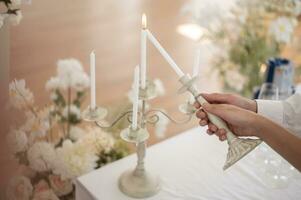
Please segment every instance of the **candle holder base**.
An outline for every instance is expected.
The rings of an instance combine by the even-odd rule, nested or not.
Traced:
[[[182,103],[184,104],[179,105],[179,111],[185,114],[186,114],[190,115],[195,113],[197,109],[194,107],[194,105],[188,102],[186,103]]]
[[[229,147],[226,161],[224,165],[223,170],[225,170],[227,169],[241,159],[259,145],[262,141],[263,140],[258,139],[240,138],[234,138],[229,145]]]
[[[130,127],[121,131],[120,136],[124,141],[132,143],[138,143],[146,141],[149,137],[149,134],[147,130],[142,128],[138,128],[137,130],[134,130]]]
[[[135,198],[145,198],[150,197],[158,193],[160,189],[160,180],[158,176],[155,176],[145,171],[141,174],[137,174],[136,175],[135,170],[130,170],[126,171],[120,176],[119,181],[119,187],[122,192],[128,196]]]
[[[210,121],[220,128],[224,128],[227,132],[228,150],[227,158],[225,164],[223,168],[225,170],[227,169],[238,161],[250,152],[257,146],[261,143],[261,139],[242,138],[238,138],[228,127],[226,123],[220,118],[216,116],[209,113],[207,113]],[[194,85],[196,79],[192,78],[192,79],[188,76],[190,75],[186,75],[182,77],[178,80],[182,83],[182,88],[178,91],[181,93],[188,91],[195,97],[196,101],[201,104],[206,103],[208,103],[203,97],[199,95],[199,93],[197,89]]]
[[[92,108],[88,107],[83,111],[82,115],[82,119],[86,121],[92,122],[96,122],[104,119],[106,116],[108,112],[107,109],[101,107],[97,107],[94,109],[90,109]]]

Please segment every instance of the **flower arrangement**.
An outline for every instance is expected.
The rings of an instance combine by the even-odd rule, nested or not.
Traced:
[[[235,4],[229,12],[217,5],[207,6],[203,6],[200,4],[195,4],[185,7],[184,11],[191,14],[197,23],[208,30],[208,34],[204,36],[214,43],[219,48],[218,56],[214,57],[214,69],[218,71],[226,89],[232,91],[239,92],[247,96],[251,96],[254,88],[262,83],[262,76],[259,76],[262,70],[261,66],[271,57],[279,56],[285,47],[291,44],[298,38],[294,37],[294,31],[298,25],[298,21],[301,13],[301,0],[265,0],[267,1],[254,0],[250,1],[246,0],[239,0]]]
[[[14,25],[18,25],[22,18],[22,13],[20,9],[19,8],[22,2],[20,1],[22,0],[0,0],[0,5],[2,4],[4,5],[6,10],[4,12],[0,12],[0,29],[4,24],[4,22],[6,18],[8,18],[10,22]]]
[[[17,122],[11,129],[7,136],[7,140],[15,162],[18,166],[17,172],[10,182],[7,191],[7,198],[13,200],[27,200],[32,199],[36,200],[47,199],[74,199],[74,187],[73,182],[75,178],[100,167],[108,163],[121,158],[128,154],[128,150],[124,144],[111,133],[114,129],[104,131],[95,126],[91,127],[82,123],[81,116],[81,105],[86,94],[86,90],[89,86],[89,77],[83,70],[81,63],[75,59],[64,59],[57,62],[57,75],[49,79],[46,84],[46,88],[50,93],[51,102],[46,106],[39,108],[35,105],[33,93],[27,88],[24,80],[15,80],[10,83],[9,87],[10,107],[23,115],[21,122]]]

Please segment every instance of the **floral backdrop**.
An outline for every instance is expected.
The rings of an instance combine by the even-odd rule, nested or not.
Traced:
[[[20,120],[12,119],[14,123],[7,137],[7,141],[9,145],[13,160],[19,168],[9,184],[7,191],[7,196],[9,200],[50,199],[74,199],[74,187],[73,182],[77,177],[96,169],[108,163],[121,158],[128,154],[128,149],[118,138],[116,134],[116,130],[126,126],[124,122],[111,129],[105,131],[93,125],[84,124],[81,119],[81,106],[86,94],[86,90],[89,86],[89,77],[83,70],[81,63],[75,59],[58,60],[57,75],[49,79],[46,84],[46,90],[49,91],[51,100],[48,104],[41,108],[35,107],[34,95],[26,86],[25,80],[13,80],[9,86],[10,108],[15,114],[18,113]],[[115,111],[116,115],[119,111]]]
[[[300,35],[295,34],[296,30],[299,26],[301,11],[301,0],[267,0],[263,1],[259,0],[236,0],[231,6],[230,11],[226,11],[224,7],[218,4],[213,3],[204,5],[202,1],[197,0],[193,0],[183,7],[183,13],[187,14],[192,17],[196,23],[207,31],[199,41],[200,44],[205,40],[212,42],[219,49],[215,55],[213,61],[213,69],[218,72],[226,90],[242,93],[247,96],[251,96],[254,88],[262,83],[263,76],[260,76],[265,66],[263,65],[269,58],[281,56],[282,52],[287,46],[291,46],[300,40]],[[300,52],[300,48],[297,46],[296,50]],[[301,68],[297,66],[297,72]]]
[[[57,61],[57,74],[49,79],[44,86],[49,93],[50,102],[42,107],[36,107],[33,93],[27,88],[25,80],[15,80],[10,83],[9,88],[9,109],[13,112],[13,116],[20,116],[12,119],[12,126],[6,137],[7,142],[10,149],[12,161],[17,165],[17,171],[7,187],[7,198],[11,200],[74,199],[74,181],[78,177],[101,167],[125,156],[130,152],[127,146],[119,137],[119,132],[130,125],[128,119],[121,120],[112,127],[102,129],[92,123],[84,123],[81,118],[82,108],[82,104],[86,96],[86,91],[90,85],[90,81],[81,64],[78,60],[72,58]],[[128,101],[123,101],[122,105],[115,105],[109,110],[109,114],[104,124],[110,124],[125,112],[130,109],[134,93],[130,90],[127,95]],[[156,135],[159,139],[163,137],[169,121],[165,115],[158,115],[159,121],[154,126]],[[163,95],[165,92],[162,82],[157,78],[154,83],[158,95]],[[148,110],[150,105],[146,105]]]
[[[19,8],[22,2],[21,0],[0,0],[0,8],[4,5],[5,8],[2,10],[0,9],[0,30],[4,23],[7,18],[13,25],[15,25],[19,24],[22,18],[22,13],[20,9]]]

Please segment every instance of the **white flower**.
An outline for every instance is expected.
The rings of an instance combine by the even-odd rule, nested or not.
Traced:
[[[28,146],[28,140],[27,136],[25,132],[20,130],[12,130],[7,136],[7,140],[8,144],[14,154],[15,153],[22,152],[26,150]]]
[[[58,98],[58,96],[56,92],[52,92],[51,91],[50,98],[52,101],[56,101]]]
[[[57,64],[57,76],[55,77],[51,77],[49,81],[46,84],[46,89],[50,90],[61,89],[65,90],[69,88],[76,89],[74,90],[81,91],[89,87],[89,79],[88,75],[84,72],[81,64],[78,60],[71,58],[72,59],[59,60]]]
[[[34,189],[33,200],[59,200],[59,199],[54,192],[49,186],[47,182],[43,179],[39,181],[38,184],[35,185]]]
[[[33,199],[31,200],[59,200],[59,198],[55,195],[54,191],[50,189],[51,190],[42,191],[44,192],[35,193]]]
[[[61,80],[57,77],[52,77],[47,81],[46,85],[46,89],[48,90],[52,90],[62,87],[60,81]]]
[[[10,104],[14,107],[20,109],[25,108],[30,105],[32,105],[34,101],[32,92],[28,89],[26,88],[26,84],[24,79],[20,80],[15,80],[9,84],[9,90]]]
[[[79,108],[73,104],[69,106],[69,109],[67,105],[63,110],[62,115],[66,118],[68,118],[68,112],[70,112],[70,116],[73,116],[77,118],[75,119],[80,119],[81,115],[81,112]]]
[[[21,0],[11,0],[12,7],[13,6],[17,6],[21,5]]]
[[[97,162],[98,158],[94,153],[92,153],[88,147],[79,143],[73,143],[69,140],[65,140],[63,143],[62,147],[56,148],[56,152],[58,156],[54,169],[54,173],[60,175],[63,181],[64,180],[69,179],[73,179],[91,171],[97,166]]]
[[[56,159],[56,154],[53,145],[49,143],[45,142],[37,142],[28,150],[27,155],[29,163],[29,166],[33,169],[39,172],[42,172],[51,170],[53,166]]]
[[[106,152],[107,153],[112,150],[112,149],[114,145],[114,139],[111,135],[106,132],[105,132],[98,128],[89,128],[87,134],[79,140],[79,142],[88,148],[90,148],[93,153],[98,154],[102,153],[102,151]]]
[[[40,138],[45,136],[50,128],[49,119],[50,115],[49,117],[50,108],[48,107],[47,107],[36,112],[36,115],[31,112],[25,112],[26,120],[26,121],[20,128],[20,130],[31,133],[30,134],[29,137],[29,143],[32,144],[36,138]]]
[[[227,69],[225,75],[225,82],[232,88],[239,92],[242,91],[242,90],[244,86],[247,81],[245,77],[239,73],[240,72],[236,69]]]
[[[70,130],[70,134],[69,135],[71,140],[76,141],[83,137],[85,134],[83,129],[76,126],[72,126]]]
[[[155,79],[153,82],[156,88],[157,93],[159,96],[163,96],[165,93],[165,89],[163,84],[161,80],[159,79]]]
[[[22,13],[19,9],[17,12],[16,10],[16,14],[10,14],[9,17],[10,22],[14,25],[18,25],[23,17],[22,14]]]
[[[50,185],[53,190],[58,197],[66,195],[73,191],[73,187],[72,182],[69,180],[62,180],[60,176],[56,175],[50,175],[49,178]]]
[[[18,176],[13,178],[10,180],[7,190],[7,199],[12,200],[30,200],[30,198],[33,192],[33,188],[29,178],[22,176]]]
[[[167,128],[167,126],[169,123],[169,119],[163,114],[159,112],[157,114],[159,118],[159,119],[155,126],[155,133],[158,138],[162,138],[165,137],[165,133]]]
[[[1,28],[4,24],[5,16],[4,14],[0,14],[0,30]]]
[[[20,176],[24,176],[30,179],[34,178],[36,175],[36,171],[35,171],[28,166],[23,164],[19,164],[18,162],[18,167],[15,173],[16,175]]]
[[[274,37],[277,42],[289,43],[291,41],[291,37],[293,33],[294,29],[293,19],[286,17],[279,17],[270,24],[269,33]]]

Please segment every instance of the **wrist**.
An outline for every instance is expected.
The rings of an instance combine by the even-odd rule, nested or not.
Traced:
[[[253,116],[251,120],[250,124],[253,124],[254,128],[254,136],[261,138],[262,138],[262,133],[266,131],[264,131],[265,127],[266,119],[260,115],[259,115],[255,113],[253,113]]]
[[[261,138],[259,139],[265,140],[266,134],[269,133],[270,125],[268,125],[272,122],[271,121],[264,117],[258,114],[255,114],[255,115],[253,123],[255,126],[255,134],[254,134],[255,136]]]
[[[255,113],[257,113],[257,102],[254,100],[249,100],[249,110]]]

